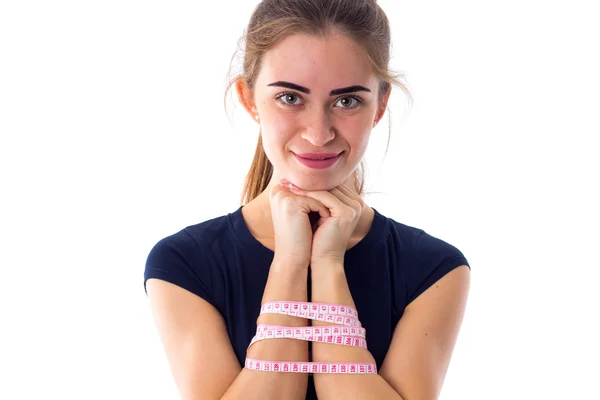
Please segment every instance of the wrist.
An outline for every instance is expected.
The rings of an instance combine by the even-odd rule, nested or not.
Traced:
[[[311,272],[315,271],[319,271],[344,270],[344,264],[343,259],[317,259],[313,258],[310,264]]]
[[[297,271],[304,272],[308,270],[309,261],[292,256],[275,254],[273,260],[271,264],[271,270],[282,271]]]
[[[313,290],[313,296],[320,293],[322,289],[326,288],[326,291],[334,290],[342,281],[346,281],[346,274],[343,265],[334,263],[330,264],[319,264],[313,267],[312,264],[310,271]],[[327,302],[331,302],[328,296],[324,296],[328,298]],[[325,295],[325,292],[320,294]],[[318,283],[317,287],[314,286]]]
[[[275,314],[260,314],[256,321],[257,324],[278,325],[290,327],[303,327],[308,325],[308,320],[305,318],[294,316]]]

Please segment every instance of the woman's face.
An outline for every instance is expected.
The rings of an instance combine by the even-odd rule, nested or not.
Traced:
[[[381,117],[387,102],[387,95],[383,102],[378,102],[378,89],[379,81],[372,71],[367,61],[361,57],[360,48],[352,40],[336,32],[324,39],[306,35],[295,35],[287,38],[265,54],[253,93],[253,103],[261,128],[264,151],[274,167],[273,179],[279,182],[279,177],[283,177],[297,186],[309,190],[328,190],[345,181],[359,164],[367,148],[371,130]],[[308,153],[324,153],[338,157],[328,161],[306,161],[301,156]],[[309,155],[310,159],[324,156]]]

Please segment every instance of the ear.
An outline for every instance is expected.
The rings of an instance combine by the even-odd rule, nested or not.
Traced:
[[[392,85],[389,85],[389,87],[387,91],[383,97],[379,105],[374,122],[374,126],[378,123],[385,113],[389,99],[391,93],[392,87]]]
[[[242,79],[238,78],[235,83],[235,87],[237,95],[238,95],[238,99],[243,106],[253,119],[257,115],[255,103],[253,98],[253,94],[247,83]]]

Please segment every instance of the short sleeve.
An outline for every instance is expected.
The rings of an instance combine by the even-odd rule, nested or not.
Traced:
[[[414,247],[412,254],[407,282],[407,304],[409,304],[432,285],[453,269],[462,265],[466,265],[471,268],[462,252],[454,246],[423,231],[417,238]]]
[[[197,295],[215,306],[215,299],[211,292],[211,273],[197,244],[191,235],[185,229],[170,236],[164,238],[154,245],[147,258],[144,273],[144,288],[147,295],[146,283],[149,278],[156,278],[169,282],[185,289]]]

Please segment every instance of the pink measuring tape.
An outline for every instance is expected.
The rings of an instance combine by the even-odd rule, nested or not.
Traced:
[[[367,348],[366,337],[366,330],[362,327],[355,309],[346,305],[304,302],[274,301],[262,304],[260,314],[282,314],[337,324],[330,326],[289,327],[285,326],[258,324],[257,331],[248,348],[258,341],[268,339],[285,338]],[[322,362],[272,361],[268,361],[246,358],[245,367],[253,370],[275,372],[322,373],[346,373],[373,374],[377,373],[376,363]]]

